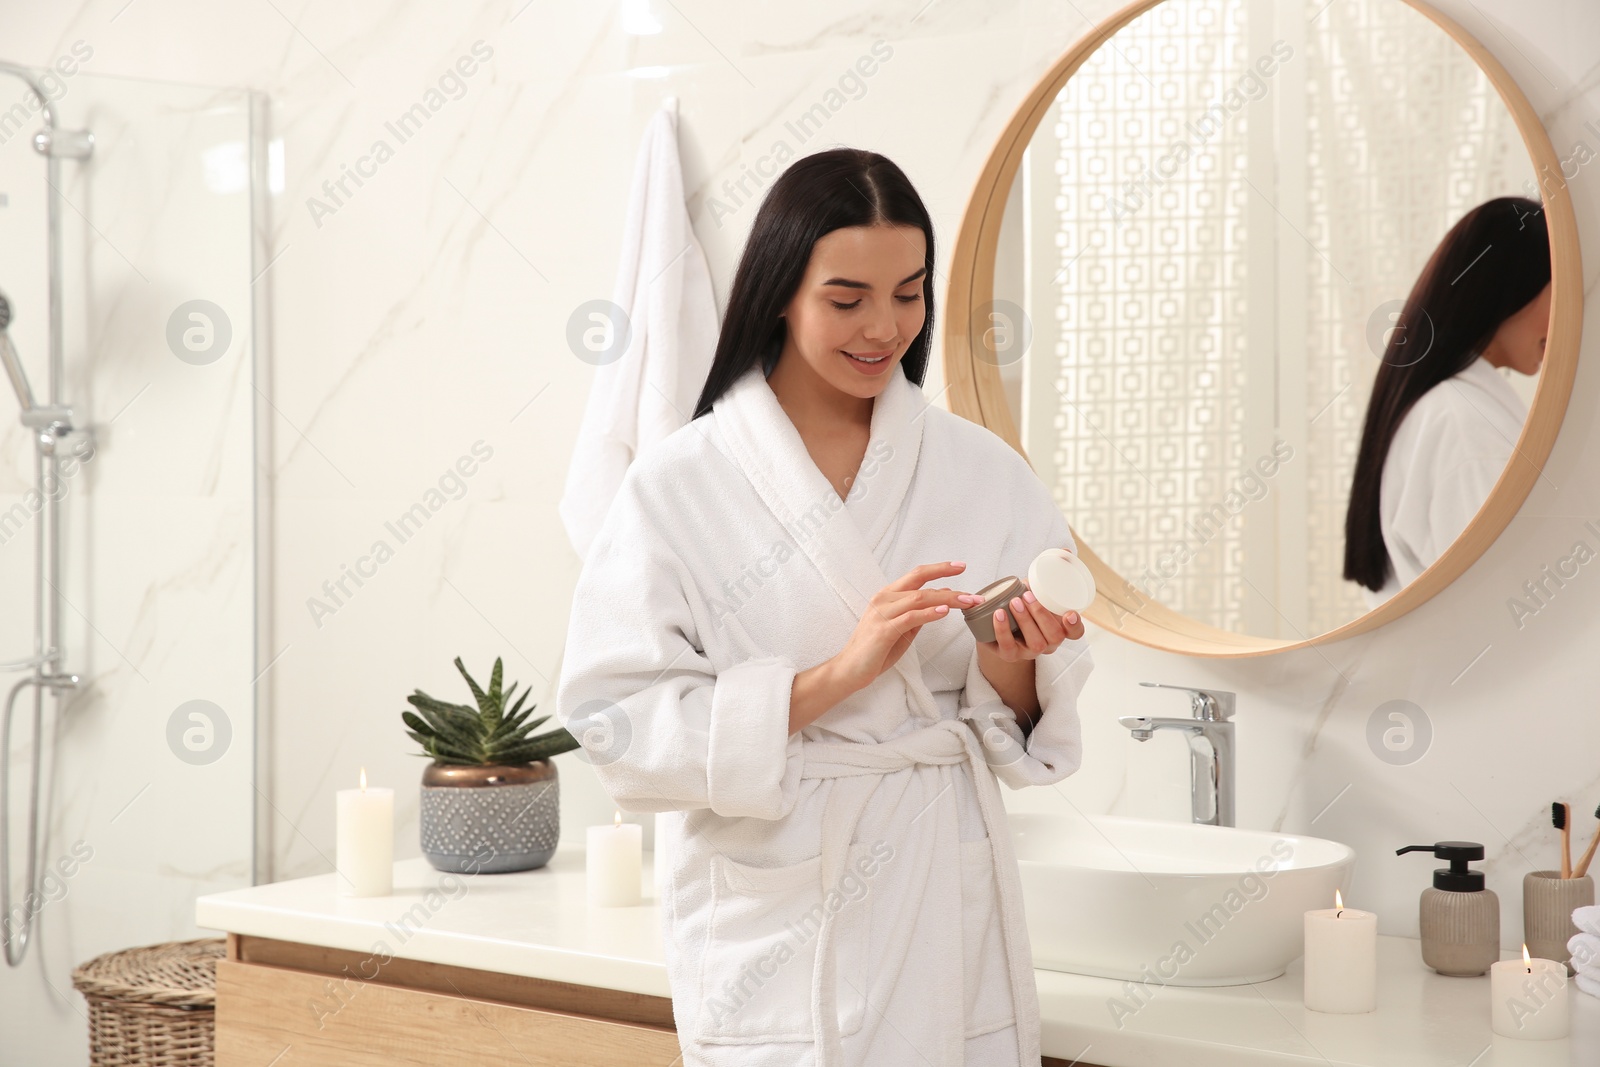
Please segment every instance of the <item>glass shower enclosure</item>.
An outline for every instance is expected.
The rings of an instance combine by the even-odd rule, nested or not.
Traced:
[[[11,966],[0,966],[0,1064],[79,1064],[88,1062],[86,1007],[70,981],[75,966],[107,950],[208,936],[193,926],[194,896],[256,881],[271,809],[260,790],[266,746],[258,744],[272,661],[266,606],[270,407],[266,357],[270,237],[267,207],[276,172],[264,98],[248,91],[175,85],[93,74],[92,47],[80,40],[28,80],[0,72],[0,289],[11,311],[0,346],[10,343],[12,378],[32,392],[33,418],[9,386],[0,385],[0,700],[17,689],[4,746],[6,905],[0,924]],[[51,198],[55,198],[59,279],[51,282]],[[70,430],[48,414],[70,411]],[[52,337],[52,300],[62,325]]]

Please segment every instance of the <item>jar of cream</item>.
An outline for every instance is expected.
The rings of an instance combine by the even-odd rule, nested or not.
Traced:
[[[1089,567],[1073,553],[1065,549],[1053,548],[1040,553],[1029,566],[1026,586],[1017,576],[1007,576],[989,584],[976,592],[984,600],[963,612],[965,621],[977,641],[985,643],[996,641],[993,614],[996,610],[1005,609],[1013,636],[1021,641],[1022,631],[1009,603],[1030,588],[1044,608],[1059,616],[1069,611],[1081,612],[1093,603],[1095,592],[1094,579]]]

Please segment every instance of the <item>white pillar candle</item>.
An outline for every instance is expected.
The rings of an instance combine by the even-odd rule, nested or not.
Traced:
[[[1547,1040],[1565,1038],[1569,1032],[1569,1015],[1566,968],[1564,963],[1538,958],[1530,958],[1524,943],[1522,959],[1495,962],[1491,966],[1491,1022],[1493,1033],[1504,1037],[1528,1040]]]
[[[1336,891],[1336,908],[1307,911],[1304,916],[1305,951],[1304,1004],[1309,1010],[1343,1014],[1370,1012],[1376,1009],[1376,917],[1374,913],[1343,907],[1341,894]]]
[[[641,901],[642,865],[642,827],[636,823],[623,823],[618,810],[613,825],[592,826],[587,828],[586,876],[589,902],[595,906],[608,907],[637,906]]]
[[[363,767],[360,776],[360,788],[340,790],[336,794],[336,863],[339,895],[360,897],[392,895],[393,886],[393,789],[367,786],[366,773]]]

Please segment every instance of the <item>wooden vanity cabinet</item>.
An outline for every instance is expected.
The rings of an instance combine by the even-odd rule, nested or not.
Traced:
[[[216,1057],[217,1067],[480,1067],[482,1063],[501,1062],[537,1067],[666,1067],[681,1062],[669,999],[395,958],[380,963],[373,955],[230,933],[227,955],[217,966]]]
[[[370,954],[230,933],[226,958],[217,964],[216,1061],[218,1067],[475,1067],[497,1061],[534,1067],[670,1067],[681,1064],[670,999],[398,958],[381,962]],[[1067,1061],[1045,1057],[1042,1067],[1068,1067]]]

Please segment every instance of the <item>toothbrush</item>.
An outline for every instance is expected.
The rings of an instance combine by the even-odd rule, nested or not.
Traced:
[[[1567,879],[1571,877],[1570,843],[1570,830],[1568,812],[1568,805],[1560,801],[1552,803],[1552,822],[1554,827],[1561,832],[1562,845],[1560,879]]]
[[[1574,878],[1582,877],[1586,874],[1591,861],[1595,854],[1597,845],[1600,845],[1600,827],[1598,827],[1587,849],[1574,868],[1573,873]],[[1600,806],[1596,807],[1595,818],[1600,819]]]

